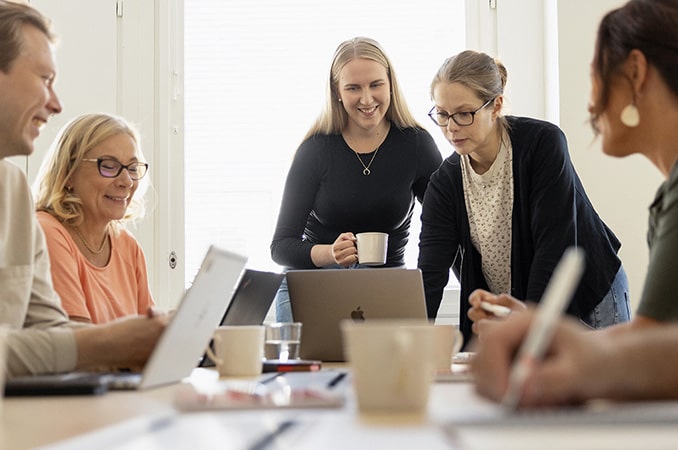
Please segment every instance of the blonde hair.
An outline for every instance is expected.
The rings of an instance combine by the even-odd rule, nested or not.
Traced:
[[[78,195],[70,191],[66,185],[82,162],[85,154],[106,140],[116,135],[125,134],[131,137],[135,144],[138,158],[143,161],[143,156],[139,147],[140,138],[137,129],[121,117],[100,113],[80,115],[66,124],[52,144],[48,153],[42,164],[33,186],[37,211],[47,211],[61,222],[76,227],[83,222],[82,202]],[[139,181],[139,186],[127,209],[124,217],[120,220],[112,223],[113,230],[118,231],[126,221],[142,218],[144,211],[143,194],[147,185],[147,177]]]
[[[504,65],[498,60],[484,53],[471,50],[466,50],[454,56],[447,58],[437,72],[432,81],[430,89],[431,99],[437,85],[441,83],[459,83],[471,89],[483,103],[503,95],[507,80],[507,71]],[[498,121],[504,130],[508,130],[508,123],[504,117],[500,115]]]
[[[307,133],[304,140],[314,135],[321,134],[338,134],[342,132],[348,121],[348,116],[343,106],[339,101],[338,86],[340,73],[346,64],[355,59],[361,58],[374,61],[382,65],[386,70],[391,90],[391,101],[385,117],[398,128],[408,128],[420,126],[410,112],[400,88],[391,62],[386,54],[377,41],[366,37],[355,37],[340,44],[334,54],[326,87],[326,102],[322,113]]]

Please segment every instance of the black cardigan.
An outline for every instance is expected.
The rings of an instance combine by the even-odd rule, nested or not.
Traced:
[[[513,152],[514,200],[512,221],[511,272],[511,296],[538,302],[554,269],[567,246],[577,245],[585,250],[587,264],[583,278],[566,312],[577,317],[584,317],[600,302],[607,293],[621,265],[617,253],[621,245],[618,239],[599,217],[590,202],[569,157],[565,135],[557,126],[540,120],[508,116],[509,132]],[[455,153],[444,161],[438,171],[433,174],[423,202],[419,260],[418,265],[423,273],[429,318],[436,318],[451,266],[461,285],[460,308],[460,327],[467,341],[471,336],[471,321],[467,318],[468,297],[475,288],[489,289],[481,268],[481,256],[472,244],[464,197],[459,154]]]

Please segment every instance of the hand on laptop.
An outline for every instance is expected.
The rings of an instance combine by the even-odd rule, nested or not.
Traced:
[[[118,369],[122,368],[135,370],[143,367],[168,322],[170,315],[165,314],[150,316],[125,317],[102,325],[77,329],[74,334],[78,351],[78,360],[76,364],[76,370],[91,370],[96,368],[107,367],[111,369]]]
[[[481,289],[475,289],[469,297],[469,303],[471,306],[467,313],[468,318],[473,321],[472,329],[475,334],[481,333],[477,322],[486,319],[496,319],[500,317],[492,312],[487,310],[491,308],[483,308],[480,304],[485,303],[508,308],[513,311],[523,311],[527,308],[525,303],[507,294],[496,295]]]

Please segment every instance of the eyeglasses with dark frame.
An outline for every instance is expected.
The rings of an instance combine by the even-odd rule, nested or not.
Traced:
[[[462,111],[452,114],[436,111],[436,106],[433,106],[428,115],[435,124],[441,127],[448,127],[450,118],[459,126],[469,126],[473,124],[475,116],[477,113],[492,103],[496,98],[492,98],[474,111]]]
[[[142,179],[146,174],[148,170],[149,164],[144,162],[133,162],[127,165],[123,164],[117,160],[112,158],[98,158],[94,159],[82,159],[82,161],[91,162],[96,162],[98,170],[101,176],[107,178],[115,178],[119,176],[123,169],[127,170],[131,179],[135,181]]]

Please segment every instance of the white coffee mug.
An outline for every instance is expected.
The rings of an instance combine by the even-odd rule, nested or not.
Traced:
[[[430,386],[435,376],[435,327],[424,321],[375,319],[371,321],[359,322],[344,320],[341,324],[346,355],[352,371],[353,385],[361,413],[374,414],[409,414],[422,415],[426,410],[429,396]]]
[[[221,376],[256,376],[261,375],[264,355],[264,326],[252,325],[245,326],[222,326],[216,329],[213,337],[214,353],[208,345],[206,351],[209,357],[214,361]]]
[[[366,232],[356,234],[356,243],[359,261],[359,264],[373,266],[385,265],[386,261],[388,245],[388,234],[380,232]]]
[[[434,325],[435,331],[435,342],[436,364],[436,368],[438,372],[447,372],[451,371],[452,359],[454,355],[460,351],[464,341],[463,335],[456,325],[447,324]]]

